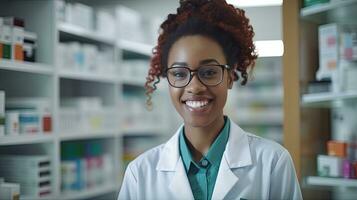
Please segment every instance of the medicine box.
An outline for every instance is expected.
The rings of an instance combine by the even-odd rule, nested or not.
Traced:
[[[335,141],[330,140],[332,141],[328,141],[327,145],[328,155],[331,156],[336,156],[345,158],[347,155],[347,143],[343,142]]]
[[[24,20],[19,18],[13,17],[5,17],[4,19],[4,23],[5,23],[11,27],[11,34],[12,56],[11,58],[15,60],[23,61],[24,59],[23,54],[24,34]]]
[[[341,60],[348,61],[353,61],[357,60],[357,26],[348,24],[339,24],[333,23],[319,26],[318,30],[319,44],[319,69],[316,75],[316,80],[328,79],[332,77],[332,73],[339,67],[339,63]]]
[[[0,199],[3,200],[15,200],[20,199],[20,184],[14,183],[10,183],[2,181],[0,183]]]
[[[7,22],[6,22],[4,18],[0,18],[2,19],[0,20],[2,24],[1,27],[0,35],[1,53],[2,53],[0,56],[1,58],[10,59],[12,58],[12,26]]]
[[[344,158],[339,157],[335,156],[319,155],[318,154],[317,160],[318,174],[319,176],[330,177],[342,177],[343,175],[343,162]]]

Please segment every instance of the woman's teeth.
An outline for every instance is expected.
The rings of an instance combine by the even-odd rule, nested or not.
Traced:
[[[203,100],[205,101],[187,101],[185,102],[187,106],[188,105],[190,107],[195,108],[199,108],[207,105],[209,102],[208,100]]]

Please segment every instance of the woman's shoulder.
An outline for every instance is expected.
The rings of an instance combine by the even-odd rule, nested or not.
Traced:
[[[291,157],[287,149],[277,142],[272,140],[261,137],[248,132],[245,132],[248,138],[251,153],[253,160],[260,161],[266,164],[267,163],[276,164],[280,159],[280,161],[285,160],[291,160]]]

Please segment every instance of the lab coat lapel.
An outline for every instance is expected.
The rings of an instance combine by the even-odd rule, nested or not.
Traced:
[[[186,173],[179,151],[179,135],[181,130],[183,126],[181,126],[177,131],[165,145],[163,150],[161,152],[160,158],[156,168],[156,170],[160,171],[163,173],[173,173],[172,177],[168,184],[170,190],[174,196],[181,200],[192,200],[194,199],[192,191]]]
[[[224,154],[223,155],[220,166],[216,181],[214,190],[212,196],[212,200],[220,200],[224,199],[228,192],[232,190],[234,186],[239,181],[239,177],[232,170],[236,168],[245,167],[251,165],[252,163],[248,138],[247,134],[237,125],[231,120],[231,124],[229,137]]]
[[[214,190],[212,196],[212,200],[222,200],[238,181],[239,179],[232,171],[229,167],[229,166],[225,158],[223,156],[221,164],[217,177]]]
[[[192,191],[190,187],[190,184],[188,180],[184,166],[182,161],[180,157],[179,163],[178,161],[177,165],[176,170],[170,183],[169,188],[172,192],[177,198],[177,199],[188,200],[194,199]]]

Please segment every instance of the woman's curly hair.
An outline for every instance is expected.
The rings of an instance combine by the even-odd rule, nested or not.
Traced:
[[[165,77],[167,65],[167,58],[170,48],[174,42],[184,35],[204,35],[210,37],[216,41],[221,45],[229,65],[234,69],[235,81],[239,79],[238,72],[242,78],[241,85],[246,85],[248,78],[248,67],[254,67],[257,56],[253,42],[254,31],[252,27],[249,23],[249,19],[245,15],[244,10],[236,8],[228,3],[224,0],[180,0],[180,5],[177,9],[177,14],[169,14],[166,20],[160,25],[160,34],[158,38],[158,45],[154,47],[147,78],[145,84],[147,99],[146,103],[148,108],[152,108],[151,96],[160,80],[160,77]]]

